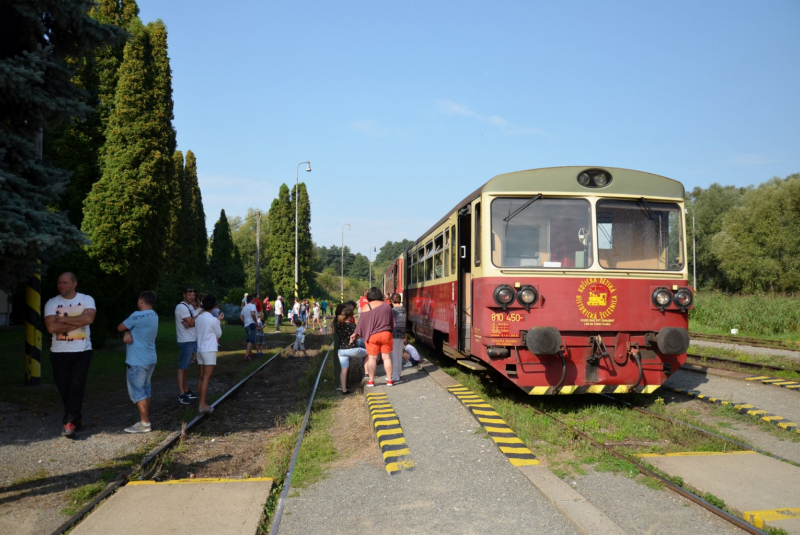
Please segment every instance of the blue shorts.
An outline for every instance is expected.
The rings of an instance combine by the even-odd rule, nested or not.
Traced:
[[[349,367],[350,357],[364,357],[368,354],[364,348],[356,347],[357,348],[343,349],[338,350],[338,357],[342,368],[344,369]]]
[[[261,332],[257,332],[256,334],[255,343],[258,344],[263,344],[264,342],[264,335],[263,331]]]
[[[256,334],[257,328],[256,324],[252,323],[245,327],[246,337],[246,343],[252,344],[255,343]]]
[[[156,365],[155,363],[147,366],[128,366],[127,375],[127,385],[130,398],[134,404],[138,402],[151,397],[151,378]]]
[[[195,341],[190,342],[178,343],[179,349],[179,356],[178,369],[185,370],[189,368],[191,361],[193,353],[195,353],[197,349],[197,342]]]

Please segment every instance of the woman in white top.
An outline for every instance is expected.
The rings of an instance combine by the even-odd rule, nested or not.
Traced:
[[[218,345],[218,340],[222,335],[220,320],[224,319],[224,314],[220,313],[218,318],[214,317],[211,312],[215,308],[217,301],[213,296],[209,295],[202,300],[202,310],[195,320],[195,327],[197,335],[197,358],[199,366],[199,377],[198,381],[199,397],[199,412],[204,413],[213,413],[213,408],[206,403],[206,396],[210,379],[216,364]]]
[[[319,303],[315,301],[312,310],[313,315],[312,316],[312,328],[318,328],[322,333],[322,326],[320,320],[320,308]]]

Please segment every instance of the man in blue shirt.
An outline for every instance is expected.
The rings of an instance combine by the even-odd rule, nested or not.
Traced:
[[[151,379],[157,360],[155,343],[158,327],[158,317],[153,308],[156,302],[156,294],[152,291],[143,291],[140,295],[138,301],[138,311],[133,313],[118,326],[118,331],[125,332],[123,340],[126,344],[127,383],[129,395],[139,412],[139,422],[124,430],[129,433],[145,433],[151,431],[151,424],[149,420],[149,410],[151,398]]]

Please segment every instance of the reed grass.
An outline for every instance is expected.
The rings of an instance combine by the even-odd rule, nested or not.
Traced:
[[[723,333],[730,333],[731,329],[739,329],[739,335],[785,337],[798,337],[800,332],[800,296],[792,296],[769,294],[735,295],[718,292],[697,292],[695,296],[694,308],[689,313],[692,330]]]

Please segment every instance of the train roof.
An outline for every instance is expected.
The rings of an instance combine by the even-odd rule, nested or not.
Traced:
[[[528,170],[496,175],[478,190],[485,193],[518,192],[522,191],[536,193],[554,192],[611,195],[629,195],[683,199],[685,194],[684,186],[678,181],[662,176],[644,172],[612,167],[569,166]],[[607,186],[595,189],[582,186],[577,182],[578,175],[587,170],[602,170],[611,175],[612,180]]]
[[[650,173],[622,168],[595,166],[563,166],[519,171],[497,175],[466,197],[417,239],[414,244],[432,232],[447,220],[453,212],[459,210],[471,202],[482,193],[492,194],[509,192],[544,193],[575,193],[587,195],[628,195],[685,199],[685,190],[683,184],[673,179]],[[577,183],[577,176],[585,170],[602,170],[611,175],[612,179],[610,184],[602,188],[586,188]]]

